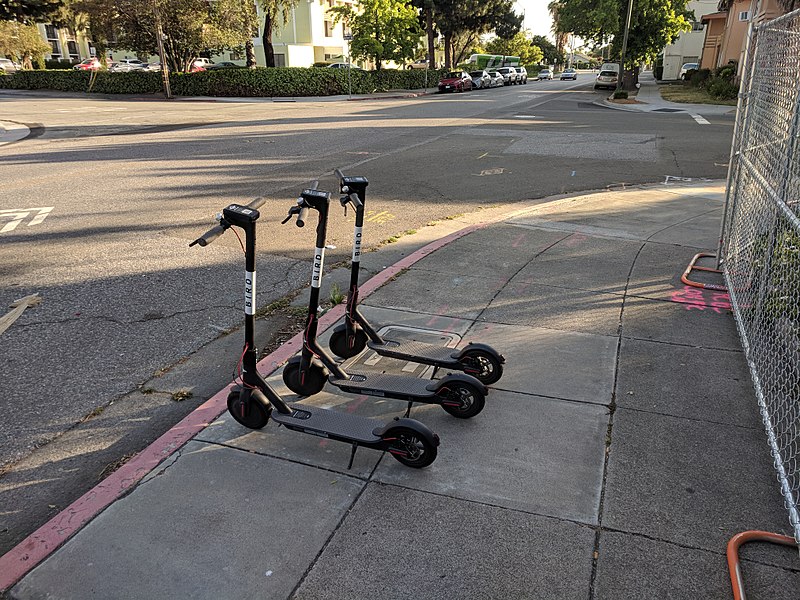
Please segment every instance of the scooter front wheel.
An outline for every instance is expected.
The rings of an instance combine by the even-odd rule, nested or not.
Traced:
[[[485,395],[477,388],[473,385],[462,381],[450,381],[439,390],[442,408],[453,416],[464,419],[474,417],[482,411],[485,405]]]
[[[293,392],[301,396],[311,396],[321,392],[326,381],[326,376],[324,371],[318,367],[311,364],[305,371],[301,371],[299,361],[295,362],[289,362],[284,369],[282,374],[283,380],[287,387]]]
[[[462,370],[466,373],[473,376],[485,385],[490,385],[498,381],[501,377],[503,373],[503,367],[500,361],[492,354],[484,350],[467,350],[459,360],[462,366]]]
[[[227,398],[227,407],[232,417],[240,424],[251,429],[262,429],[267,423],[271,413],[271,407],[268,409],[259,402],[251,397],[250,402],[245,402],[241,400],[241,393],[235,390],[230,392]]]
[[[396,427],[390,429],[384,434],[383,439],[390,443],[388,451],[394,458],[406,466],[413,468],[424,468],[433,463],[438,453],[437,448],[420,434],[412,429],[405,427]]]
[[[344,359],[350,358],[362,352],[366,346],[368,338],[365,332],[360,329],[353,334],[349,335],[345,329],[334,330],[330,338],[329,345],[332,352],[337,356]]]

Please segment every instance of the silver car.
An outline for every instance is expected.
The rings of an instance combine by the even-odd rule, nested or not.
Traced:
[[[138,59],[121,59],[111,65],[110,70],[112,72],[126,72],[144,70],[148,67],[146,63]]]
[[[496,70],[504,77],[504,85],[512,85],[517,83],[517,79],[518,75],[516,69],[512,67],[501,67]]]
[[[18,70],[16,63],[9,59],[4,58],[0,58],[0,72],[9,73],[14,73]]]
[[[491,78],[491,83],[490,87],[494,88],[495,87],[503,87],[505,84],[505,80],[502,74],[496,71],[490,71],[489,74]]]
[[[469,73],[473,83],[473,89],[483,89],[491,87],[492,78],[486,70],[482,70],[480,71],[474,71]]]

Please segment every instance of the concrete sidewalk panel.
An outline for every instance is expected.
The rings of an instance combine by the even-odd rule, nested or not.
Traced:
[[[389,486],[370,484],[296,592],[296,598],[364,600],[378,598],[417,598],[429,600],[476,599],[480,600],[541,597],[550,600],[563,600],[586,597],[590,584],[594,533],[590,528],[571,523]]]
[[[789,525],[763,429],[751,429],[619,408],[615,414],[606,481],[603,526],[715,552],[722,552],[733,535],[741,531],[753,529],[783,532]]]
[[[382,482],[472,501],[592,524],[596,523],[602,482],[608,412],[605,407],[550,399],[514,393],[494,391],[488,396],[485,409],[476,417],[466,420],[456,419],[436,406],[416,406],[412,416],[424,422],[441,436],[442,442],[436,462],[425,470],[397,469],[387,461],[382,461],[373,478]]]
[[[584,234],[574,233],[539,256],[522,269],[514,279],[514,283],[523,282],[540,283],[560,287],[609,293],[623,293],[631,267],[641,246],[641,242],[588,236]]]
[[[676,416],[759,429],[763,424],[756,410],[756,400],[744,352],[714,350],[628,339],[623,339],[619,363],[617,406]]]
[[[360,309],[377,331],[386,326],[394,325],[431,330],[435,332],[443,332],[447,334],[453,334],[463,337],[469,329],[474,324],[473,320],[463,319],[433,314],[395,310],[366,305],[362,305]],[[333,332],[331,327],[326,333]]]
[[[506,279],[501,277],[486,278],[474,277],[464,274],[469,272],[469,264],[464,264],[462,269],[449,275],[412,268],[409,275],[390,282],[379,289],[365,300],[369,305],[395,309],[419,312],[428,314],[433,313],[465,319],[476,319],[496,294],[498,287],[506,283]]]
[[[681,299],[685,295],[686,286],[681,280],[681,275],[698,251],[696,247],[659,243],[647,243],[642,249],[637,258],[632,270],[627,290],[628,296],[637,296],[661,300]],[[711,301],[712,292],[695,288],[696,293],[706,296]],[[722,282],[720,277],[717,282]]]
[[[490,344],[506,358],[503,377],[492,388],[596,404],[610,404],[612,394],[617,345],[617,337],[560,331],[516,325],[503,325],[491,323],[477,323],[466,338]]]
[[[481,316],[482,320],[490,322],[542,327],[563,331],[573,331],[612,336],[617,335],[619,327],[623,296],[535,284],[528,282],[512,280],[510,284],[500,291]]]
[[[285,599],[306,571],[361,490],[364,482],[327,471],[218,446],[190,442],[180,453],[180,457],[124,498],[112,505],[13,588],[12,597],[22,599],[53,598],[83,600],[89,597],[123,599],[160,598],[240,599],[265,598]]]
[[[704,296],[691,296],[690,301],[677,301],[673,302],[627,297],[623,314],[623,336],[633,338],[687,345],[698,347],[734,350],[741,350],[741,344],[738,337],[733,316],[727,308],[716,306],[704,300]]]
[[[686,221],[667,228],[650,237],[651,241],[686,246],[699,250],[707,250],[716,251],[719,237],[721,213],[721,209],[700,215]]]
[[[601,537],[594,597],[606,600],[629,600],[635,598],[668,598],[672,600],[727,600],[732,597],[728,567],[724,554],[724,545],[713,552],[670,544],[637,536],[618,533],[604,532]],[[800,573],[748,561],[742,561],[743,576],[748,597],[775,600],[795,600],[800,589]]]

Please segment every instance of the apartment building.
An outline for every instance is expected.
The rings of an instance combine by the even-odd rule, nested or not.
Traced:
[[[686,63],[699,63],[701,58],[705,36],[704,24],[701,20],[701,16],[717,8],[717,0],[692,0],[687,5],[688,9],[694,11],[695,19],[692,23],[691,31],[681,33],[675,42],[666,46],[663,52],[663,73],[662,77],[665,81],[678,79],[682,65]]]

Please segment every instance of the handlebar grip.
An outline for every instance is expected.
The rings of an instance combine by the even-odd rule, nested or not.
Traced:
[[[363,207],[363,203],[360,199],[357,193],[351,193],[348,197],[353,204],[357,208]]]
[[[221,235],[224,233],[227,228],[221,225],[217,225],[211,229],[191,243],[190,242],[190,247],[196,244],[201,245],[199,246],[204,247],[211,243]]]
[[[340,180],[344,178],[345,176],[340,169],[336,168],[334,169],[334,173]]]
[[[308,207],[302,206],[297,218],[296,223],[298,227],[304,227],[308,215],[309,209]]]
[[[248,208],[257,209],[263,205],[266,201],[267,200],[263,197],[260,197],[256,198],[247,205]]]

